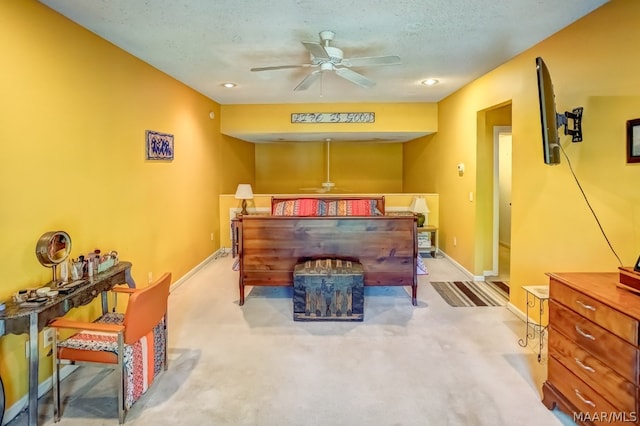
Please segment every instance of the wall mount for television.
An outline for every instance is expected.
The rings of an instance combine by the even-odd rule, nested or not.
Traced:
[[[583,107],[573,108],[572,112],[566,111],[562,114],[556,113],[556,116],[558,127],[564,126],[564,135],[572,135],[572,142],[582,142],[582,133],[581,124],[583,111]],[[569,128],[569,120],[573,120],[573,128]]]

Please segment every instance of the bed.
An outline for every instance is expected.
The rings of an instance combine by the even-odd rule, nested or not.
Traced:
[[[416,218],[412,215],[385,215],[384,197],[272,197],[271,215],[241,215],[236,222],[235,237],[237,241],[239,280],[239,305],[245,304],[245,286],[293,286],[293,273],[295,265],[310,259],[333,258],[357,261],[363,265],[365,286],[412,286],[412,304],[417,306],[417,274],[416,269],[417,257]]]

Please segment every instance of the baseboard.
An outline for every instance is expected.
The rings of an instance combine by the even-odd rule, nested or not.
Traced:
[[[456,267],[466,275],[472,280],[477,281],[484,281],[484,277],[479,277],[475,276],[452,258],[447,255],[446,253],[439,249],[438,252]]]
[[[28,394],[27,394],[17,401],[10,407],[5,410],[4,417],[2,425],[6,425],[28,407]],[[40,383],[38,387],[38,398],[40,398],[52,389],[52,376]],[[60,380],[62,381],[78,367],[73,365],[65,365],[60,370]]]
[[[507,309],[524,322],[526,322],[526,314],[523,312],[510,302],[506,305]]]
[[[171,292],[177,288],[185,282],[192,276],[200,269],[210,262],[224,256],[228,255],[229,251],[223,247],[213,253],[185,274],[179,279],[174,282],[171,286]]]

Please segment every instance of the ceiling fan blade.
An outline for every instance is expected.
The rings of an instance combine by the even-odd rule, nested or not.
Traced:
[[[294,89],[294,91],[299,91],[308,89],[321,75],[321,71],[319,70],[315,70],[308,74]]]
[[[329,192],[328,189],[324,188],[312,187],[302,187],[304,188],[299,188],[300,191],[308,192],[323,193]]]
[[[335,68],[336,74],[343,78],[352,82],[364,88],[370,88],[377,84],[373,81],[358,73],[347,68]]]
[[[348,67],[372,66],[389,65],[398,65],[402,63],[399,56],[377,56],[375,57],[364,57],[346,58],[342,60],[341,64]]]
[[[278,66],[260,67],[252,68],[249,70],[254,72],[258,71],[262,71],[275,70],[285,69],[302,68],[314,66],[311,64],[301,64],[299,65],[284,65]]]
[[[323,46],[323,45],[317,42],[311,42],[303,41],[302,43],[309,52],[314,58],[323,59],[330,59],[329,55]]]

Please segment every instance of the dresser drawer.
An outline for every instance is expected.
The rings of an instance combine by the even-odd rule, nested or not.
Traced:
[[[634,345],[638,345],[638,321],[582,293],[575,290],[552,278],[550,280],[550,299],[554,300],[562,304],[581,315],[589,319],[630,343]]]
[[[637,388],[603,363],[560,333],[552,329],[549,334],[549,355],[559,361],[570,371],[614,405],[618,410],[626,412],[638,412],[637,401]]]
[[[612,406],[609,402],[567,369],[557,360],[550,355],[548,365],[548,381],[568,400],[573,404],[579,413],[589,415],[593,418],[601,413],[616,413],[620,411]],[[606,424],[614,424],[625,425],[630,423],[616,422],[606,422]],[[633,414],[629,412],[629,417]]]
[[[593,355],[601,362],[607,365],[633,384],[638,384],[638,348],[630,344],[599,326],[550,299],[549,304],[549,321],[551,332],[559,332],[574,342],[584,350]]]

